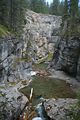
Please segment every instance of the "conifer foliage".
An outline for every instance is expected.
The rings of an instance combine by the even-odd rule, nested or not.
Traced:
[[[0,24],[4,25],[5,26],[11,30],[17,32],[19,32],[21,30],[25,20],[25,13],[27,8],[33,10],[34,12],[43,13],[48,13],[49,9],[49,4],[44,1],[46,0],[0,0]]]
[[[30,2],[30,6],[31,10],[32,10],[38,13],[48,13],[49,5],[49,4],[44,1],[46,0],[31,0]]]
[[[9,28],[9,29],[14,31],[18,31],[23,23],[24,19],[23,20],[24,17],[26,4],[26,0],[0,0],[0,24],[2,24]]]

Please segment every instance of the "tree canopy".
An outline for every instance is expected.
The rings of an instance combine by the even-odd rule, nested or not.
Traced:
[[[78,5],[79,1],[80,0],[64,0],[66,1],[62,0],[63,1],[57,0],[53,0],[53,1],[49,6],[48,2],[47,4],[45,0],[0,0],[0,24],[2,24],[9,28],[10,30],[19,32],[21,30],[24,23],[25,17],[25,13],[27,8],[33,10],[34,12],[43,13],[47,13],[55,15],[60,15],[62,16],[65,15],[74,17],[71,19],[73,19],[78,16],[79,16],[80,9]]]

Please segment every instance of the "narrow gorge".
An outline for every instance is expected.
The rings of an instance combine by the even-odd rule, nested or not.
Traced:
[[[45,102],[44,103],[45,110],[49,111],[47,114],[48,114],[49,119],[54,120],[59,120],[64,118],[64,110],[61,109],[61,107],[66,106],[63,108],[67,109],[67,105],[71,104],[76,103],[76,94],[72,87],[76,86],[75,88],[78,86],[79,89],[80,85],[80,38],[74,37],[73,37],[68,40],[66,40],[60,37],[60,26],[62,22],[62,17],[60,16],[51,15],[47,14],[36,13],[30,10],[27,10],[25,20],[25,25],[24,25],[22,37],[18,38],[14,35],[10,33],[8,33],[4,36],[0,37],[0,120],[17,120],[20,114],[24,109],[29,100],[27,96],[27,92],[21,91],[31,83],[34,88],[35,84],[39,87],[39,84],[40,84],[45,86],[45,89],[43,94],[44,96],[41,94],[41,98],[46,96],[47,101]],[[48,89],[53,93],[57,91],[56,89],[60,89],[66,93],[61,93],[61,92],[58,94],[62,94],[62,98],[56,97],[56,95],[54,94],[48,93],[50,96],[46,95],[47,93],[46,93],[47,89],[46,89],[45,82],[49,85],[46,87],[50,87],[53,82],[54,86],[56,85],[55,91],[53,88]],[[52,114],[49,110],[50,108],[53,112]],[[38,92],[34,94],[37,96]],[[32,84],[32,81],[36,82]],[[57,88],[57,85],[61,87]],[[62,88],[62,85],[64,85],[64,88]],[[69,118],[64,119],[69,120]],[[37,87],[35,91],[38,89]],[[55,100],[53,97],[55,96]],[[70,96],[70,98],[66,98],[68,97]],[[43,90],[42,86],[41,89]],[[44,66],[47,65],[47,67]],[[51,105],[52,102],[52,107]],[[56,115],[56,119],[55,118]]]

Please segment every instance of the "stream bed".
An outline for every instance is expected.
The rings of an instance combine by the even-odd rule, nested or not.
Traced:
[[[27,96],[28,99],[30,95],[31,88],[33,88],[33,94],[31,102],[29,104],[25,110],[25,113],[30,115],[33,116],[29,118],[29,119],[25,117],[26,118],[22,120],[32,120],[32,118],[40,116],[38,117],[41,117],[41,115],[43,112],[42,113],[43,109],[41,108],[43,108],[41,104],[39,107],[38,105],[41,103],[42,104],[45,99],[56,98],[54,99],[63,98],[76,98],[76,92],[74,91],[73,90],[68,82],[67,84],[65,80],[62,80],[51,78],[47,75],[41,75],[37,74],[39,75],[33,76],[32,81],[29,85],[30,86],[25,87],[21,89],[20,88],[20,92],[21,92],[26,96]],[[47,115],[45,119],[42,120],[48,120]],[[40,69],[42,70],[44,70],[42,66],[42,69],[41,68],[41,67],[40,65]],[[38,108],[37,110],[37,105],[38,107]],[[27,108],[28,110],[28,111],[26,110]],[[38,67],[39,69],[39,66]]]
[[[56,80],[58,79],[49,78],[47,75],[46,77],[44,76],[45,77],[40,76],[37,76],[33,77],[33,79],[31,83],[28,87],[23,88],[19,91],[21,92],[29,98],[30,92],[32,87],[33,89],[33,95],[31,103],[30,102],[28,108],[27,106],[29,112],[30,111],[29,113],[25,110],[25,113],[28,114],[30,114],[32,116],[28,119],[26,118],[22,120],[33,120],[31,119],[35,117],[39,117],[43,118],[41,117],[42,115],[44,119],[42,119],[45,120],[51,120],[49,119],[48,119],[46,114],[42,105],[39,105],[40,103],[42,104],[45,99],[56,98],[54,99],[63,98],[76,98],[76,94],[72,89],[69,84],[66,84],[66,82],[62,80]],[[44,114],[46,117],[44,118]],[[38,109],[37,107],[38,106]]]
[[[33,79],[31,83],[28,87],[25,87],[19,91],[23,92],[22,93],[28,97],[30,93],[30,89],[33,88],[34,91],[33,96],[34,99],[40,97],[38,96],[45,98],[45,99],[54,98],[75,98],[76,97],[76,93],[74,92],[70,86],[71,85],[65,82],[65,81],[51,78],[47,77],[49,76],[44,77],[46,76],[42,77],[44,76],[37,76],[33,77]]]

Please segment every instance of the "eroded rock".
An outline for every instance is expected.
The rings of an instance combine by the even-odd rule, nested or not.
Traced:
[[[0,88],[1,93],[0,100],[0,120],[16,120],[20,114],[22,110],[23,110],[25,106],[28,101],[28,99],[22,94],[18,91],[17,87],[9,87],[9,86],[8,84],[8,88],[5,88],[1,90]]]
[[[79,65],[80,61],[79,63],[80,59],[79,60],[80,56],[80,38],[76,37],[73,37],[69,39],[64,39],[62,38],[56,43],[55,50],[51,66],[52,67],[56,70],[64,71],[65,72],[74,77],[78,76],[77,77],[78,81],[79,80],[80,72],[79,73],[80,69],[80,63]]]
[[[66,98],[68,99],[56,99],[58,100],[54,99],[49,99],[44,102],[45,111],[46,111],[48,116],[49,116],[51,120],[70,120],[69,116],[67,114],[69,110],[70,106],[76,103],[77,103],[77,99],[72,99]]]
[[[34,11],[27,10],[26,15],[26,24],[24,28],[24,32],[23,36],[26,41],[26,39],[30,41],[31,41],[31,47],[30,47],[31,49],[30,50],[32,51],[32,55],[31,55],[34,59],[34,61],[38,61],[37,60],[42,58],[48,55],[50,51],[51,52],[53,53],[54,49],[55,42],[58,40],[59,36],[59,31],[60,25],[62,21],[60,16],[50,15],[46,15],[38,13],[32,12]]]

